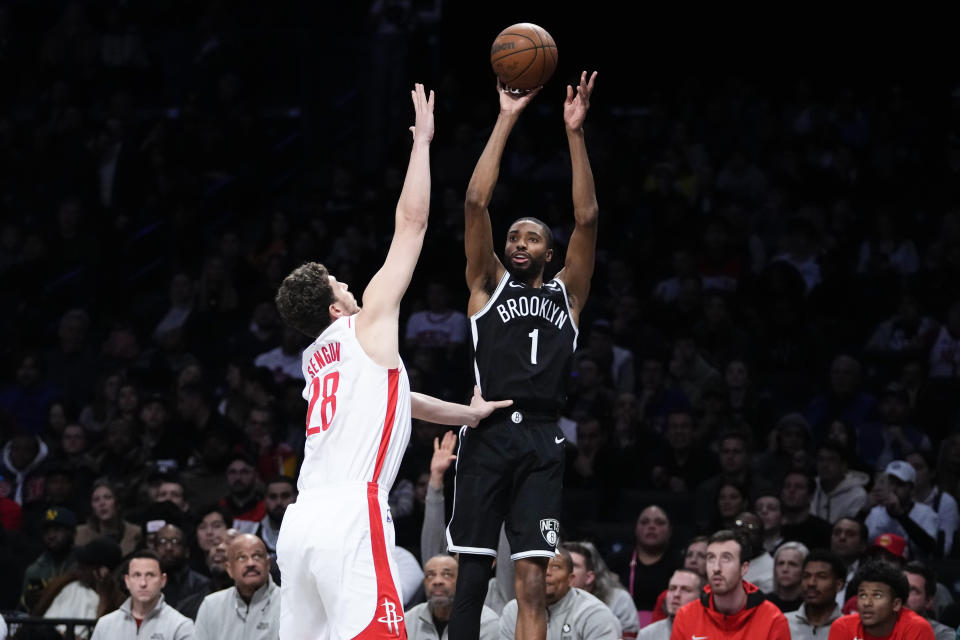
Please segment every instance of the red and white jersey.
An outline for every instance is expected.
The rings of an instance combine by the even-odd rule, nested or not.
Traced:
[[[302,396],[308,401],[304,459],[298,481],[298,491],[319,490],[334,484],[354,481],[373,482],[388,491],[395,479],[411,433],[411,406],[409,380],[405,368],[388,369],[374,363],[364,351],[356,338],[356,316],[341,318],[332,323],[302,354],[302,370],[306,384]]]

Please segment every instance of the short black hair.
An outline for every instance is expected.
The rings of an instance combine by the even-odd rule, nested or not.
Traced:
[[[850,516],[844,516],[839,518],[834,522],[833,527],[842,520],[847,520],[857,524],[860,534],[861,542],[865,544],[869,543],[869,531],[864,521],[858,519]]]
[[[734,541],[739,545],[740,551],[740,563],[742,564],[754,556],[752,546],[748,537],[743,532],[726,529],[722,529],[709,536],[708,541],[708,545],[721,542]]]
[[[827,439],[821,442],[816,446],[815,453],[819,454],[820,451],[825,450],[830,451],[838,455],[843,462],[847,464],[850,457],[850,452],[848,448],[836,440]]]
[[[840,580],[846,582],[847,569],[843,562],[837,554],[831,551],[824,549],[814,549],[808,554],[803,563],[804,570],[808,564],[812,562],[821,562],[829,565],[835,578]]]
[[[924,593],[927,598],[933,597],[936,592],[937,577],[933,568],[922,562],[916,561],[912,561],[907,563],[903,569],[904,573],[909,573],[922,576],[925,582],[924,587]]]
[[[296,481],[292,478],[286,475],[277,475],[269,479],[265,486],[269,486],[271,484],[280,483],[284,483],[289,485],[295,492],[297,489],[297,485]]]
[[[160,565],[160,560],[158,555],[153,551],[149,549],[141,549],[131,554],[126,563],[126,568],[124,573],[128,575],[129,571],[130,562],[135,559],[151,559],[156,561]],[[161,574],[163,571],[161,566],[161,568]]]
[[[858,591],[862,582],[874,582],[886,584],[891,588],[894,596],[906,602],[909,596],[909,583],[903,571],[889,564],[879,561],[870,561],[863,564],[857,571],[853,578],[852,583]]]
[[[511,227],[515,224],[522,221],[529,221],[539,225],[542,229],[544,238],[546,242],[547,249],[552,249],[554,246],[554,236],[550,226],[538,218],[531,216],[522,216],[511,223]]]

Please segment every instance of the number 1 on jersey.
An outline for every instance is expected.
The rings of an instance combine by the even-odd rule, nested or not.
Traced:
[[[339,372],[328,373],[322,380],[316,377],[311,381],[311,398],[308,408],[306,423],[306,436],[325,431],[331,426],[336,410],[336,394],[339,382]],[[310,428],[310,422],[317,400],[322,397],[320,407],[321,426]],[[322,396],[320,394],[322,389]]]
[[[537,355],[538,339],[539,329],[535,329],[527,335],[532,339],[530,356],[531,364],[537,365]]]

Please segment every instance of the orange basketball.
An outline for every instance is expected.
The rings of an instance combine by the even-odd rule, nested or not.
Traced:
[[[513,90],[529,90],[534,89],[546,83],[554,73],[557,65],[558,53],[554,39],[546,30],[534,24],[528,23],[518,23],[503,30],[493,42],[490,59],[494,71],[503,84]]]

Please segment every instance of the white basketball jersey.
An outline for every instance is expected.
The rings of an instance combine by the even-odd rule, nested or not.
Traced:
[[[402,365],[396,369],[388,369],[374,363],[363,350],[356,336],[356,316],[337,319],[302,353],[302,370],[306,384],[302,395],[307,402],[305,455],[298,481],[298,491],[319,490],[333,484],[354,481],[375,482],[388,491],[393,484],[411,433],[411,413],[409,379]]]

